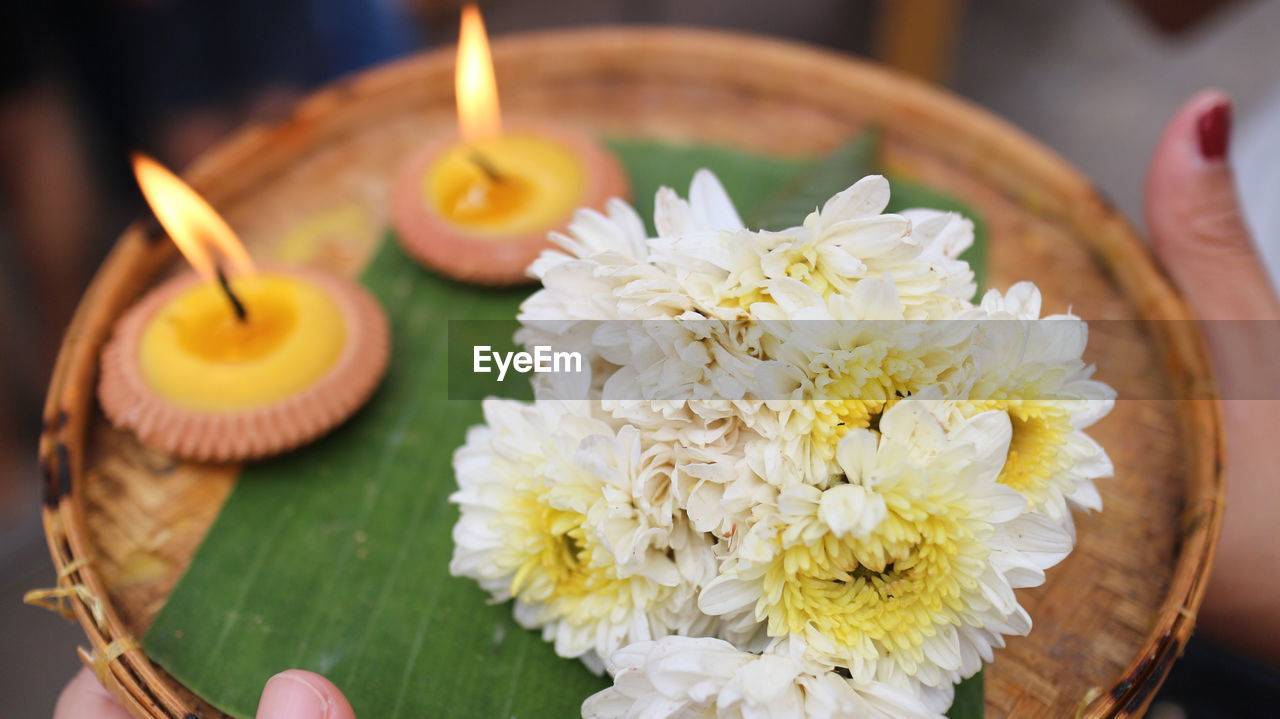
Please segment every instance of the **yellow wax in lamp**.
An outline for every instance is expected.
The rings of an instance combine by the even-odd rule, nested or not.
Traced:
[[[284,399],[316,383],[332,368],[345,344],[347,332],[339,307],[326,293],[296,277],[276,274],[239,278],[230,283],[246,311],[245,320],[237,319],[221,289],[210,283],[196,284],[158,309],[143,331],[138,350],[143,378],[157,393],[179,405],[193,409],[221,411],[252,409]]]
[[[546,136],[529,133],[513,133],[474,143],[458,143],[439,156],[427,171],[422,183],[422,199],[445,221],[460,231],[483,235],[506,236],[542,233],[557,226],[581,204],[586,186],[586,170],[573,149]]]
[[[258,272],[226,223],[192,190],[173,174],[147,157],[136,156],[134,162],[140,185],[158,218],[197,272],[172,279],[150,292],[120,318],[103,353],[98,395],[105,414],[117,426],[132,430],[143,443],[188,459],[207,461],[245,460],[282,452],[317,437],[346,419],[369,398],[384,372],[389,354],[389,327],[379,304],[362,288],[341,276],[307,268],[274,268]],[[228,280],[220,263],[227,262],[237,273]]]
[[[610,197],[627,197],[629,187],[618,161],[588,135],[541,120],[526,119],[512,124],[515,128],[503,133],[495,77],[482,21],[474,5],[463,10],[456,74],[456,87],[461,138],[444,137],[429,145],[405,166],[393,187],[392,218],[402,247],[417,260],[457,279],[484,284],[503,285],[528,281],[524,271],[543,249],[552,247],[546,234],[565,227],[579,207],[601,208]]]

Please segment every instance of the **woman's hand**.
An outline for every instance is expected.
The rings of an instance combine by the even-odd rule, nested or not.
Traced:
[[[1231,100],[1221,91],[1209,90],[1196,95],[1174,115],[1155,150],[1146,186],[1146,216],[1156,254],[1202,323],[1223,399],[1226,443],[1226,513],[1215,566],[1200,615],[1200,625],[1204,631],[1244,652],[1280,667],[1280,519],[1280,399],[1280,305],[1244,223],[1227,159],[1231,122]],[[1249,324],[1228,320],[1264,320]]]

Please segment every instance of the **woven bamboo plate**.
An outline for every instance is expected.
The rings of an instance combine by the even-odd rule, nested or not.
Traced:
[[[1071,307],[1085,319],[1177,320],[1191,317],[1124,220],[1066,163],[1013,128],[975,108],[907,78],[831,53],[770,39],[701,31],[613,29],[532,34],[502,39],[494,45],[505,110],[534,116],[545,113],[600,133],[719,144],[780,155],[821,154],[870,125],[881,127],[887,166],[963,199],[983,215],[990,233],[989,283],[999,288],[1021,278],[1039,283],[1051,312]],[[1114,322],[1092,336],[1091,355],[1108,358],[1106,379],[1125,397],[1182,399],[1125,399],[1094,432],[1116,463],[1116,478],[1100,482],[1106,512],[1079,518],[1079,548],[1037,589],[1021,595],[1036,624],[1031,636],[1011,640],[987,673],[987,716],[1037,719],[1141,715],[1193,628],[1222,516],[1221,427],[1203,347],[1190,322]],[[94,401],[98,354],[116,317],[175,262],[169,242],[137,225],[127,230],[85,295],[65,339],[48,396],[40,454],[45,492],[44,521],[63,596],[88,634],[91,650],[80,653],[137,717],[222,716],[150,662],[136,644],[180,576],[235,479],[238,468],[184,464],[145,448],[106,423]],[[388,183],[401,160],[433,134],[453,127],[452,53],[442,50],[348,79],[310,97],[286,122],[243,130],[192,166],[186,177],[226,215],[258,257],[357,271],[387,226]]]

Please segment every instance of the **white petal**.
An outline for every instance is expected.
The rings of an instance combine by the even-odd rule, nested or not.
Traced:
[[[845,190],[837,194],[825,203],[821,211],[824,222],[830,222],[876,215],[883,211],[890,199],[890,189],[888,181],[882,175],[872,175],[863,178]]]
[[[873,493],[860,485],[844,484],[833,487],[822,493],[822,497],[818,511],[819,518],[831,529],[835,536],[850,536],[856,538],[868,535],[883,521],[888,512],[883,496]]]
[[[704,612],[711,615],[721,615],[728,614],[752,605],[759,596],[759,588],[757,583],[722,574],[701,590],[698,600],[698,606]]]
[[[694,218],[698,225],[705,229],[725,230],[734,231],[744,229],[743,223],[723,186],[715,175],[707,169],[700,169],[694,175],[690,190],[690,203]]]

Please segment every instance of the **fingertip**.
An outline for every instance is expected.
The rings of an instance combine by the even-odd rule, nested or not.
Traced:
[[[1207,111],[1215,107],[1224,105],[1231,106],[1232,98],[1226,90],[1216,87],[1211,87],[1200,90],[1196,93],[1183,104],[1175,116],[1175,120],[1179,119],[1183,114],[1192,118],[1198,118]]]
[[[1197,93],[1180,107],[1167,123],[1153,154],[1147,181],[1148,214],[1151,215],[1151,202],[1161,200],[1172,192],[1176,194],[1194,191],[1206,170],[1213,170],[1225,165],[1231,129],[1231,98],[1224,90],[1211,88]]]
[[[1219,107],[1230,107],[1232,103],[1231,96],[1224,89],[1213,87],[1200,90],[1182,104],[1172,116],[1166,126],[1164,135],[1165,139],[1184,139],[1189,143],[1194,143],[1197,139],[1196,126],[1204,116]]]
[[[355,714],[348,700],[340,689],[332,682],[320,674],[305,670],[293,669],[285,672],[302,680],[312,685],[324,696],[329,700],[332,711],[326,719],[355,719]]]
[[[1147,226],[1156,255],[1200,319],[1238,319],[1276,316],[1280,307],[1243,218],[1227,156],[1231,117],[1229,96],[1219,89],[1208,89],[1193,96],[1171,118],[1154,153],[1147,179],[1145,203]]]
[[[256,715],[256,719],[355,719],[354,711],[345,696],[331,681],[316,673],[298,669],[290,669],[272,676],[265,685]]]

